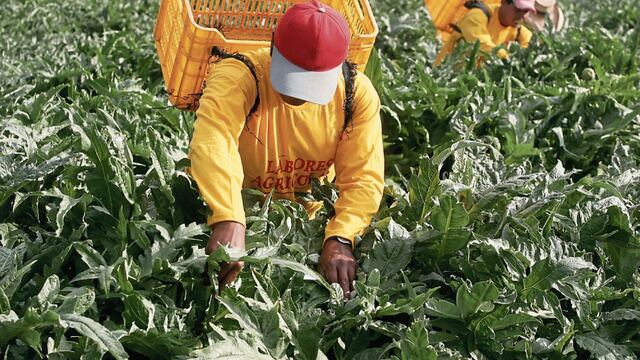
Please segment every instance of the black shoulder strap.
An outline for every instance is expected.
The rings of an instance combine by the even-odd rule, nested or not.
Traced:
[[[469,0],[464,3],[465,7],[469,9],[480,9],[486,16],[488,22],[491,18],[491,13],[489,9],[482,1],[476,0]],[[450,24],[450,27],[455,31],[461,34],[462,32],[460,28],[455,24]]]
[[[256,85],[256,98],[252,107],[247,117],[248,119],[256,111],[259,105],[259,86],[258,82],[257,73],[254,64],[250,60],[250,59],[243,55],[238,53],[229,53],[216,46],[214,46],[211,51],[211,55],[216,57],[220,60],[230,58],[232,58],[240,61],[247,66],[255,81]]]
[[[469,9],[480,9],[486,16],[489,21],[491,17],[491,13],[489,9],[482,1],[476,0],[470,0],[465,2],[464,6],[468,8]]]
[[[347,62],[344,62],[342,65],[342,71],[345,83],[349,82],[349,81],[351,78],[351,72],[349,66]]]
[[[357,74],[357,69],[355,64],[345,61],[342,66],[342,71],[344,79],[345,85],[345,97],[343,105],[344,119],[343,131],[347,131],[350,127],[352,122],[354,106],[355,92],[355,80],[354,78]]]
[[[353,78],[356,73],[353,69],[355,69],[355,65],[345,61],[342,66],[342,71],[345,83],[345,98],[343,106],[345,115],[344,128],[345,129],[350,125],[353,113],[353,104],[355,87]],[[211,55],[221,59],[233,58],[240,61],[248,67],[256,83],[257,94],[253,105],[247,117],[248,118],[256,111],[259,105],[259,91],[257,74],[254,64],[244,55],[237,53],[228,53],[215,45],[211,51]]]

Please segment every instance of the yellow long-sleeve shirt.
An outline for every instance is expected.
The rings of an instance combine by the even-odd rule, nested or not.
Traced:
[[[360,72],[355,78],[355,96],[352,129],[343,134],[344,115],[343,104],[345,95],[344,80],[340,81],[332,102],[324,106],[311,103],[295,106],[285,102],[272,86],[269,77],[270,58],[269,49],[245,53],[255,66],[258,84],[245,64],[235,59],[224,59],[212,67],[198,110],[190,149],[191,173],[212,213],[208,220],[210,224],[225,221],[246,222],[241,194],[241,187],[255,188],[267,193],[273,190],[276,197],[295,200],[295,192],[309,192],[311,177],[335,179],[340,194],[335,206],[336,215],[329,222],[325,230],[325,238],[340,236],[352,241],[365,230],[379,206],[384,183],[384,163],[379,98],[369,79]],[[245,120],[259,93],[259,107],[249,119]]]
[[[523,26],[517,28],[502,25],[499,19],[498,9],[501,5],[485,5],[491,14],[490,18],[480,9],[475,8],[470,10],[456,25],[461,32],[456,31],[448,38],[440,51],[437,55],[434,65],[439,65],[454,49],[458,42],[462,39],[470,43],[480,42],[480,49],[486,52],[490,52],[496,47],[513,41],[517,41],[521,47],[528,47],[530,41],[532,37],[532,32]],[[508,52],[504,49],[499,49],[496,54],[500,58],[505,59],[509,56]]]

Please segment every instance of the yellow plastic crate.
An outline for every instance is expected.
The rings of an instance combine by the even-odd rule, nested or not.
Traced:
[[[198,101],[204,87],[210,64],[216,60],[210,56],[212,47],[217,46],[228,52],[241,52],[268,47],[277,22],[288,8],[305,0],[162,0],[155,28],[155,41],[164,79],[170,102],[176,107],[185,110],[197,110]],[[368,0],[326,0],[322,1],[340,12],[345,18],[350,27],[351,39],[348,60],[357,64],[362,71],[366,65],[378,31]]]

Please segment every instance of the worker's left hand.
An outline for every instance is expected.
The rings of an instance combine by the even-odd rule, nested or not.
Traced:
[[[318,265],[320,273],[331,283],[338,283],[343,290],[345,300],[350,298],[350,293],[353,289],[353,281],[355,280],[358,264],[353,254],[351,245],[344,244],[334,239],[329,239],[324,244]]]

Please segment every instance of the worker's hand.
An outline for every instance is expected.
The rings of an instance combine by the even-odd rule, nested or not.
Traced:
[[[226,221],[215,224],[206,248],[206,252],[209,253],[216,251],[220,246],[228,244],[231,247],[238,248],[244,250],[245,248],[245,226],[239,223],[230,221]],[[222,263],[218,276],[219,284],[219,289],[221,290],[237,278],[244,266],[244,262],[240,261]]]
[[[353,281],[355,280],[358,264],[353,254],[351,245],[344,244],[332,238],[327,240],[324,244],[318,265],[320,273],[331,283],[338,283],[343,290],[345,300],[350,298],[350,293],[353,289]]]

